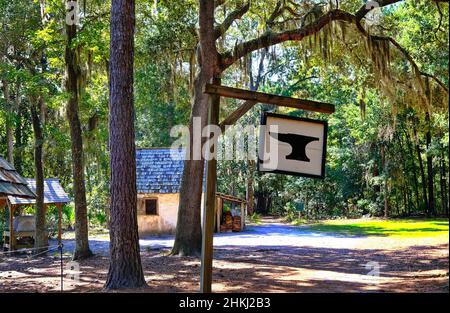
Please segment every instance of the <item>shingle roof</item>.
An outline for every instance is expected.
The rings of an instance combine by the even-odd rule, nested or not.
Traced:
[[[29,188],[25,179],[20,176],[16,171],[13,166],[0,156],[0,197],[5,197],[10,195],[23,197],[30,198],[35,198],[35,194]]]
[[[184,165],[184,152],[185,151],[167,148],[162,148],[158,149],[138,149],[136,154],[137,184],[138,193],[178,193],[180,189],[181,181]]]
[[[60,184],[59,180],[55,178],[51,179],[45,179],[44,184],[44,204],[56,204],[61,203],[65,204],[71,202],[68,196]],[[34,204],[36,199],[26,199],[17,197],[9,196],[8,199],[12,205],[21,204]],[[34,193],[36,192],[36,179],[26,179],[27,184]]]

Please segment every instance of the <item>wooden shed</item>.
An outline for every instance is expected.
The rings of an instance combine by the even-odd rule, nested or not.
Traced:
[[[246,203],[246,201],[237,197],[220,193],[216,193],[216,221],[215,223],[216,227],[215,229],[217,233],[231,231],[237,232],[245,229]],[[233,207],[238,207],[233,210],[227,211],[224,210],[224,203],[226,202],[231,203]]]
[[[0,155],[0,209],[9,208],[9,229],[13,229],[13,216],[10,204],[8,200],[8,196],[15,196],[24,198],[29,199],[34,199],[36,196],[34,192],[30,189],[26,180],[18,174],[14,167],[9,163],[2,157]],[[11,247],[12,240],[8,240],[5,244],[7,248]],[[0,235],[5,236],[6,234],[8,239],[11,238],[8,231]]]
[[[0,206],[6,204],[6,200],[7,196],[16,196],[18,197],[34,199],[36,196],[33,191],[29,188],[27,183],[25,179],[19,175],[13,166],[7,162],[4,158],[0,156]]]
[[[153,234],[167,234],[174,233],[176,229],[181,182],[184,165],[184,151],[167,148],[155,148],[153,149],[138,149],[136,155],[137,177],[138,202],[137,204],[138,226],[140,235]],[[237,212],[242,218],[241,228],[234,227],[234,231],[240,231],[244,229],[245,223],[246,202],[238,198],[223,194],[217,194],[217,208],[221,211],[217,213],[217,222],[222,220],[223,201],[231,201],[238,204],[240,210]],[[220,221],[216,230],[220,231]]]
[[[9,210],[9,217],[10,217],[8,230],[4,232],[3,236],[6,240],[3,246],[11,251],[29,246],[30,245],[20,243],[19,239],[26,238],[33,238],[35,230],[34,216],[24,216],[20,215],[20,209],[24,207],[36,204],[36,200],[31,198],[26,198],[10,195],[6,197],[6,204]],[[60,184],[59,180],[55,178],[44,180],[44,203],[45,209],[52,205],[56,206],[58,209],[58,240],[61,241],[62,233],[62,207],[71,201]],[[34,194],[36,191],[36,179],[25,179],[28,187]],[[15,214],[19,216],[14,217]]]

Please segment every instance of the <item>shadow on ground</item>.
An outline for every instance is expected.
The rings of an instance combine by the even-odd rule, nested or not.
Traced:
[[[224,246],[214,250],[213,290],[225,292],[448,292],[448,243],[436,246],[418,246],[391,251],[377,250],[362,250],[304,247],[255,246],[248,247],[234,246]],[[58,291],[60,287],[60,264],[57,254],[31,259],[19,256],[0,259],[0,292],[41,292]],[[197,292],[199,284],[200,264],[199,259],[187,257],[169,257],[166,250],[142,250],[142,261],[145,274],[149,287],[144,292]],[[93,258],[80,262],[80,280],[75,282],[66,277],[64,285],[67,291],[97,292],[102,290],[108,268],[108,260],[106,256],[97,255]],[[370,276],[374,270],[379,270],[379,276]],[[64,260],[65,266],[71,260],[67,255]]]

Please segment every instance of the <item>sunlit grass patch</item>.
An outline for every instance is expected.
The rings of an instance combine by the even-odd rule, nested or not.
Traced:
[[[449,219],[395,219],[383,220],[331,220],[325,221],[309,226],[312,231],[340,234],[350,236],[374,236],[397,237],[431,237],[445,235],[449,234]]]

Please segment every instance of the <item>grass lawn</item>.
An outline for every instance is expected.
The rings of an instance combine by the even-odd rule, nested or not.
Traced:
[[[385,220],[379,219],[375,220],[361,219],[356,220],[329,220],[308,226],[314,231],[325,232],[345,235],[348,236],[373,236],[396,237],[432,237],[436,236],[449,235],[449,219],[393,219]]]

